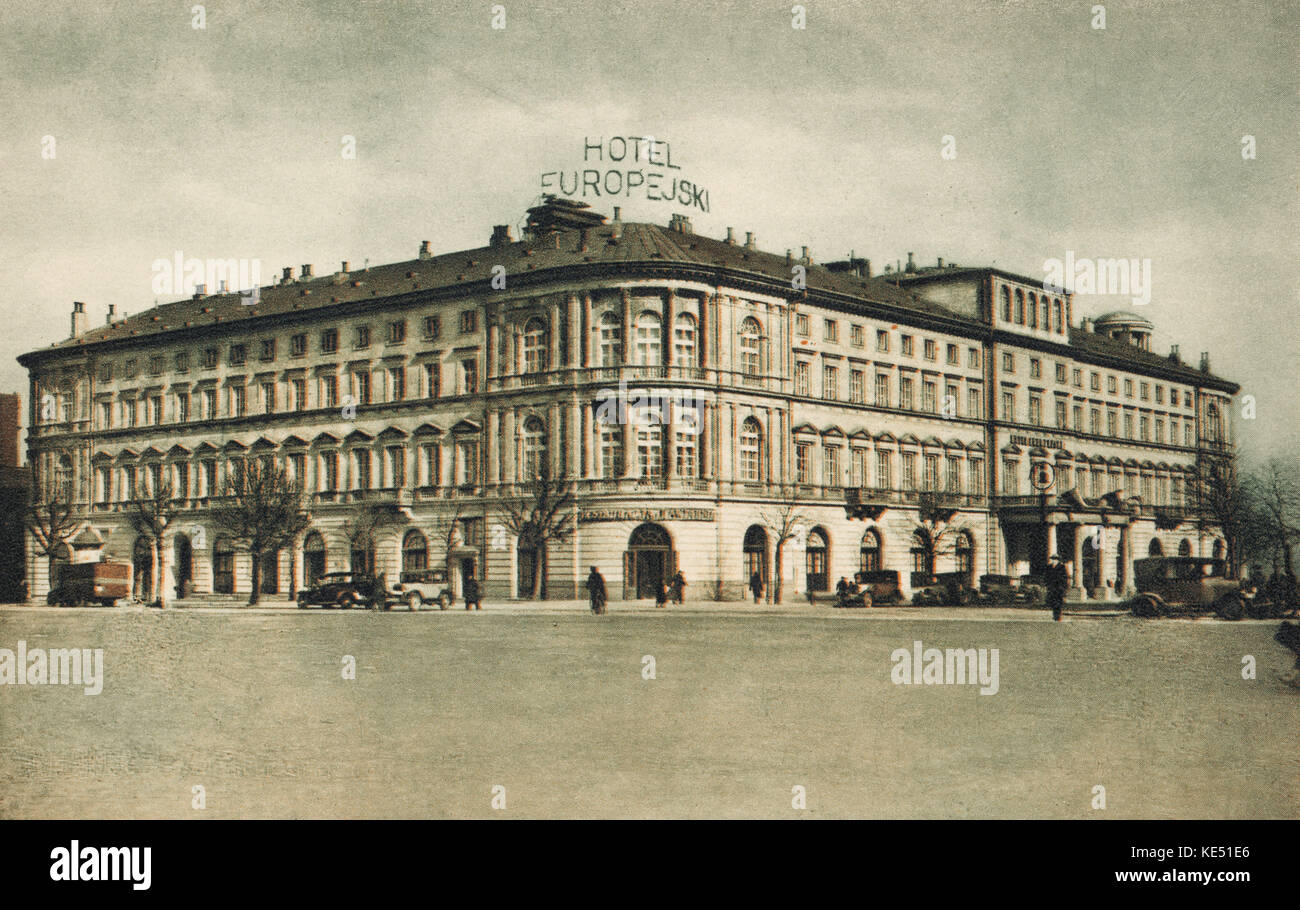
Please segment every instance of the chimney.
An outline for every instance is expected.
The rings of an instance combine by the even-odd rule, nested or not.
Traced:
[[[1201,352],[1200,361],[1200,370],[1203,372],[1210,373],[1210,357],[1208,352]]]
[[[614,216],[611,225],[611,239],[616,241],[620,239],[622,235],[621,206],[614,206]]]
[[[206,295],[206,284],[195,285],[195,291],[193,295],[193,299],[198,299]]]
[[[84,333],[87,329],[87,319],[84,302],[74,302],[71,314],[71,336],[74,337]]]
[[[1082,317],[1080,324],[1080,330],[1084,332],[1093,332],[1092,321],[1090,317]]]
[[[110,303],[108,306],[108,310],[106,318],[106,324],[112,324],[115,313],[115,304]]]
[[[861,270],[859,273],[861,277],[868,278],[872,278],[872,270],[871,261],[865,258],[862,262]]]
[[[916,272],[916,268],[914,260],[913,253],[909,251],[908,256],[908,260],[906,270],[908,273],[912,273]]]
[[[301,268],[301,273],[300,280],[307,280],[313,278],[312,264],[303,264]]]
[[[350,271],[349,267],[350,263],[346,260],[341,262],[341,273],[346,274]]]
[[[734,229],[731,227],[727,227],[726,243],[730,245],[734,245],[736,241],[735,242]]]
[[[289,283],[293,280],[293,267],[284,267],[282,271],[282,277],[281,282],[282,284]]]
[[[944,261],[942,257],[938,257],[937,262],[937,269],[944,269]]]
[[[421,241],[419,252],[419,259],[428,259],[433,257],[430,251],[430,241]]]
[[[223,294],[227,292],[227,280],[223,279],[219,281],[219,293]]]
[[[744,246],[746,250],[756,250],[755,240],[753,232],[746,232],[746,240]]]
[[[1170,352],[1169,359],[1175,363],[1181,363],[1181,359],[1178,344],[1172,344]]]
[[[793,264],[792,250],[788,249],[786,251],[786,261],[787,265]]]
[[[809,253],[809,247],[805,245],[801,247],[802,252],[801,257],[801,261],[805,264],[811,264],[811,261]]]
[[[621,221],[621,206],[614,206],[613,211],[613,221],[617,222]]]
[[[494,225],[490,241],[490,247],[497,248],[503,247],[513,243],[513,239],[509,225]]]

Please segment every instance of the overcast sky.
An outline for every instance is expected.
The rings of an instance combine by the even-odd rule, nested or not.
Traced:
[[[666,221],[687,211],[698,233],[755,232],[760,248],[778,252],[808,244],[818,262],[855,253],[883,263],[907,259],[993,265],[1038,278],[1051,257],[1125,257],[1151,260],[1152,301],[1140,310],[1156,324],[1155,349],[1178,343],[1187,361],[1209,349],[1213,368],[1257,398],[1258,418],[1237,423],[1246,451],[1272,455],[1300,444],[1300,369],[1296,369],[1298,165],[1296,3],[1106,2],[1105,29],[1093,29],[1093,3],[806,2],[806,29],[792,29],[791,2],[505,2],[505,29],[492,29],[493,4],[382,0],[327,3],[207,2],[204,29],[194,29],[194,2],[0,2],[0,153],[5,191],[0,207],[0,245],[11,277],[0,288],[0,390],[28,392],[16,355],[67,337],[72,300],[86,300],[91,324],[103,322],[108,304],[134,314],[154,304],[151,264],[180,250],[187,257],[260,259],[264,284],[285,266],[313,262],[317,272],[413,258],[422,239],[441,252],[485,245],[493,223],[518,223],[539,194],[541,173],[582,168],[584,138],[649,135],[669,144],[676,175],[708,189],[710,212],[636,196],[592,201],[605,213],[622,204],[625,220]],[[1132,305],[1114,298],[1078,297],[1079,316]],[[343,136],[355,136],[356,158],[343,157]],[[1246,135],[1255,137],[1256,159],[1242,159]],[[957,157],[941,156],[948,135]]]

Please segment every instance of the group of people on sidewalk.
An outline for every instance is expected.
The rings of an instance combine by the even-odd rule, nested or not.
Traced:
[[[655,595],[656,607],[665,608],[670,601],[675,604],[682,604],[687,583],[682,572],[678,570],[667,583],[659,583],[656,587]],[[598,615],[605,614],[608,596],[604,579],[596,567],[591,566],[586,584],[592,613]]]

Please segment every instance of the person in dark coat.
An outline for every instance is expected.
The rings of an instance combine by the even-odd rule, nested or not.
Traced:
[[[671,582],[671,590],[672,602],[676,604],[682,604],[684,601],[684,589],[687,583],[682,572],[680,570],[675,573]]]
[[[371,609],[387,609],[388,586],[385,573],[381,572],[374,576],[371,597]]]
[[[661,608],[666,607],[669,597],[669,590],[668,585],[661,581],[656,586],[656,593],[655,595],[656,607]]]
[[[603,578],[596,568],[592,565],[586,584],[590,599],[591,610],[592,614],[604,614],[606,610],[605,605],[607,597],[605,583]]]
[[[471,574],[463,581],[463,592],[466,610],[476,609],[481,610],[481,596],[479,583],[475,577]]]
[[[1046,601],[1051,610],[1055,621],[1061,621],[1064,597],[1069,584],[1068,574],[1058,555],[1053,555],[1049,559],[1044,578],[1046,586]]]
[[[759,604],[763,588],[762,578],[756,569],[751,575],[749,582],[749,587],[753,595],[755,604]]]

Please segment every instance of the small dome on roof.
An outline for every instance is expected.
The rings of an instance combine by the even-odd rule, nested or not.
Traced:
[[[1145,329],[1150,330],[1154,328],[1153,323],[1144,317],[1135,313],[1124,311],[1114,311],[1098,317],[1093,323],[1100,328],[1119,328],[1123,327],[1135,329]]]

